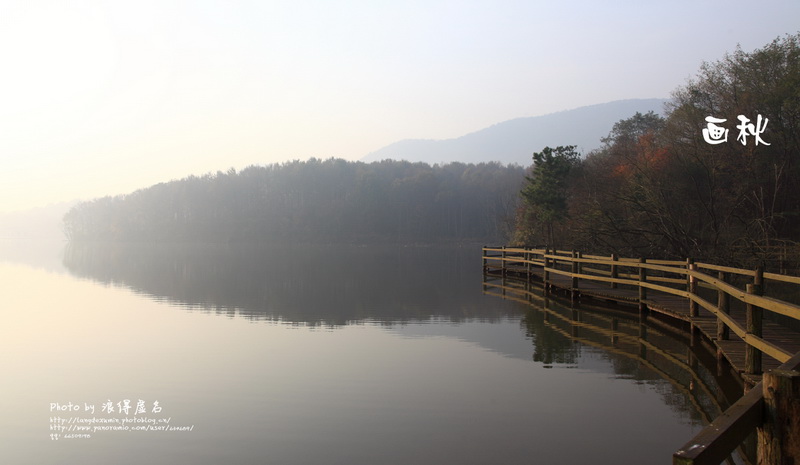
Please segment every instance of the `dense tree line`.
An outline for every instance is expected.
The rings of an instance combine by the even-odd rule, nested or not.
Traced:
[[[753,261],[775,255],[776,245],[792,250],[800,239],[800,34],[783,37],[749,54],[739,49],[716,62],[704,64],[696,77],[675,91],[663,117],[652,113],[636,115],[615,125],[601,148],[580,159],[568,147],[548,148],[534,155],[534,165],[522,195],[524,202],[518,216],[515,241],[526,244],[542,244],[632,256],[709,258],[729,262]]]
[[[285,240],[316,242],[363,242],[500,241],[506,239],[512,228],[518,192],[524,177],[524,167],[494,163],[433,165],[389,160],[367,164],[336,159],[312,159],[265,166],[250,166],[238,172],[234,169],[162,183],[125,195],[102,198],[78,204],[64,216],[64,230],[69,240],[231,242],[263,242]]]

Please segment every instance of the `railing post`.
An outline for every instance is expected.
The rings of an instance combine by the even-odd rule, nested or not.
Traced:
[[[720,314],[730,314],[730,296],[720,288],[718,291],[718,302],[717,309]],[[718,316],[717,321],[717,340],[729,340],[729,328]],[[727,273],[720,271],[718,274],[718,280],[724,282],[727,280]]]
[[[529,247],[525,247],[525,250],[524,257],[526,261],[526,271],[529,283],[532,275],[532,268],[530,250],[532,249]]]
[[[618,266],[614,263],[611,266],[611,278],[613,279],[617,279],[618,277]],[[618,258],[616,254],[612,254],[611,257],[612,262],[615,262],[619,259]],[[619,285],[615,282],[611,282],[611,287],[612,289],[616,289]]]
[[[502,246],[501,257],[501,273],[504,277],[505,276],[507,272],[506,267],[506,246]]]
[[[746,333],[759,337],[762,337],[762,329],[763,323],[762,319],[763,311],[760,307],[748,303],[746,306]],[[745,359],[745,371],[749,374],[760,374],[762,371],[762,352],[748,343],[746,346]],[[756,269],[753,284],[747,284],[746,290],[747,294],[762,295],[763,291],[763,271],[760,267]]]
[[[647,282],[647,271],[645,267],[639,266],[639,305],[640,315],[645,315],[647,310],[646,305],[644,302],[647,298],[647,288],[641,285]],[[646,259],[642,257],[638,260],[640,265],[646,263]]]
[[[572,275],[571,284],[572,289],[578,289],[578,278],[574,275],[579,272],[578,262],[576,260],[580,254],[574,250],[572,250],[571,255],[572,260],[571,265],[571,271]]]
[[[573,301],[577,298],[578,294],[578,279],[576,275],[579,271],[579,263],[575,260],[579,257],[579,253],[572,249],[571,258],[572,256],[571,269],[572,276],[571,279],[571,287],[570,296]]]
[[[487,253],[486,249],[487,247],[485,244],[482,248],[482,268],[484,272],[484,274],[487,270]]]
[[[550,268],[550,259],[546,256],[549,255],[549,248],[545,245],[544,252],[544,257],[543,255],[544,262],[543,277],[544,285],[546,292],[549,292],[550,273],[548,269]]]
[[[696,295],[697,291],[697,283],[696,279],[689,273],[687,273],[686,280],[686,290],[691,296]],[[694,317],[698,316],[698,305],[690,296],[689,301],[689,313],[690,317]],[[697,269],[692,258],[686,258],[686,267],[687,271],[694,271]]]
[[[792,463],[800,463],[800,442],[796,433],[800,430],[800,372],[793,370],[783,370],[777,369],[766,372],[763,376],[762,381],[764,404],[764,421],[758,429],[758,463],[765,465],[780,465]]]

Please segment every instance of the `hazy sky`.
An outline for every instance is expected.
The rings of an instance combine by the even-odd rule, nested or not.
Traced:
[[[620,99],[664,97],[696,73],[702,61],[716,61],[739,44],[746,52],[761,47],[779,36],[800,31],[799,1],[548,1],[232,1],[0,1],[0,154],[2,158],[0,212],[125,192],[189,175],[297,159],[340,157],[354,160],[402,138],[453,138],[513,118],[537,115]]]

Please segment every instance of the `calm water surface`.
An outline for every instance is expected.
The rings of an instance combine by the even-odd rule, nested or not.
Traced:
[[[545,464],[670,463],[672,453],[694,435],[719,408],[715,380],[679,341],[648,327],[644,344],[638,322],[622,316],[573,309],[553,301],[533,305],[488,294],[501,288],[482,285],[479,248],[329,247],[125,247],[69,247],[49,262],[40,251],[28,262],[16,251],[0,261],[4,306],[0,317],[4,405],[2,463],[16,464],[439,464],[540,463]],[[76,431],[76,427],[114,426],[113,420],[131,419],[127,429]],[[137,432],[132,427],[150,424],[155,428]],[[145,412],[134,413],[140,400]]]

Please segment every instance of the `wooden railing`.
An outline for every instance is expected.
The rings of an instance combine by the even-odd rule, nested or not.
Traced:
[[[692,321],[700,315],[700,307],[716,317],[716,332],[709,337],[719,345],[733,333],[745,343],[744,372],[751,375],[761,375],[762,353],[783,364],[764,374],[763,379],[727,411],[673,455],[673,464],[720,464],[751,432],[758,431],[758,463],[771,464],[787,463],[786,456],[800,464],[800,371],[800,341],[769,341],[763,338],[763,315],[765,310],[800,322],[800,306],[764,295],[764,280],[800,285],[800,277],[766,273],[762,269],[746,270],[692,261],[658,260],[582,254],[574,251],[551,250],[541,248],[483,247],[483,267],[485,272],[514,273],[541,277],[546,288],[559,287],[576,296],[582,292],[581,282],[594,284],[593,288],[585,291],[598,294],[598,283],[612,290],[628,289],[627,294],[618,290],[617,299],[638,303],[641,312],[659,296],[676,296],[685,299],[685,320]],[[742,324],[730,316],[733,305],[745,306],[746,318]],[[750,281],[741,288],[731,283],[734,279]],[[709,293],[716,293],[716,303],[707,299]]]
[[[709,423],[725,410],[724,405],[730,405],[729,398],[717,391],[723,387],[717,383],[709,384],[709,377],[701,375],[701,371],[712,372],[720,369],[718,362],[715,367],[713,360],[707,359],[703,370],[698,370],[697,364],[704,358],[694,355],[686,357],[686,346],[681,342],[675,347],[677,330],[663,332],[664,325],[644,326],[642,321],[636,322],[636,318],[624,315],[620,309],[611,309],[590,305],[581,305],[580,315],[571,307],[534,291],[531,285],[504,278],[500,279],[484,276],[483,293],[533,306],[537,312],[544,314],[543,324],[569,339],[635,360],[659,375],[684,394],[704,420]],[[675,369],[680,372],[682,376],[675,376]],[[729,389],[728,394],[733,398],[733,393]],[[659,335],[653,338],[651,331]],[[652,358],[648,354],[657,355]]]
[[[757,463],[767,465],[782,465],[790,463],[798,463],[800,459],[800,446],[798,438],[800,434],[800,371],[800,352],[778,368],[765,373],[762,380],[722,414],[682,447],[673,454],[673,464],[717,465],[722,461],[752,433],[757,432]]]

